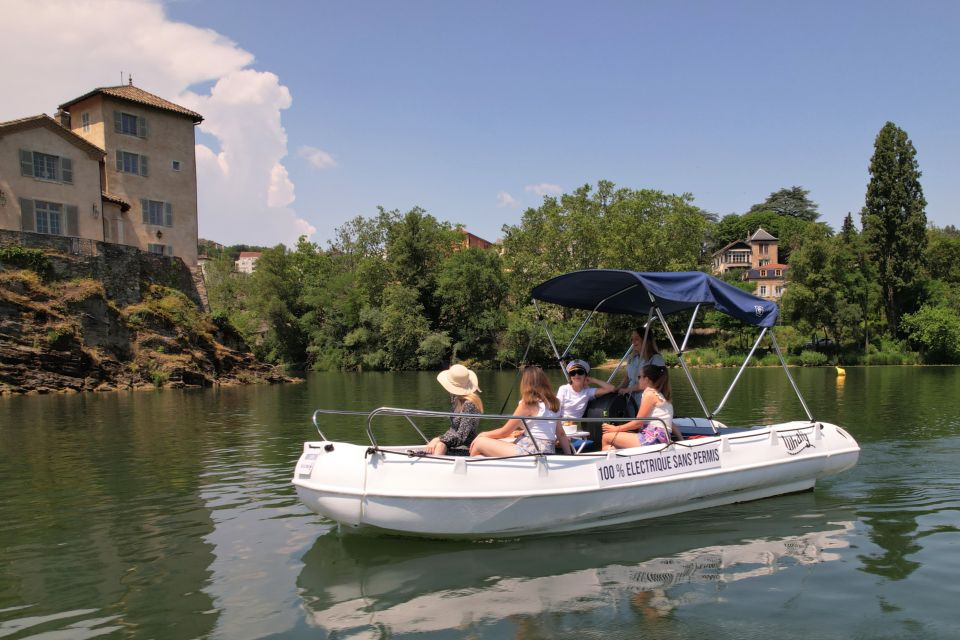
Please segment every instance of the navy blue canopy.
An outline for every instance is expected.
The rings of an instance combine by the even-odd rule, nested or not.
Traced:
[[[699,304],[709,306],[749,324],[764,327],[773,327],[779,314],[775,303],[753,295],[703,272],[640,272],[606,269],[594,269],[571,272],[545,281],[533,289],[532,298],[566,307],[636,315],[648,315],[652,304],[650,294],[665,315],[692,308]]]

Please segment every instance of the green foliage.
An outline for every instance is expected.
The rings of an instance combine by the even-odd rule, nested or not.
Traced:
[[[954,309],[943,306],[924,305],[916,313],[905,315],[902,319],[903,328],[910,341],[920,349],[925,361],[931,363],[946,363],[953,364],[960,363],[960,319]]]
[[[18,245],[0,246],[0,266],[7,266],[32,271],[47,281],[52,276],[52,266],[48,257],[42,250],[29,248]]]
[[[813,223],[819,217],[818,206],[808,198],[809,191],[799,186],[794,186],[790,188],[784,188],[770,194],[764,202],[753,205],[749,213],[769,211],[781,216],[787,216]]]
[[[70,347],[76,337],[74,330],[71,326],[64,324],[59,324],[48,329],[45,337],[48,345],[51,349],[61,350],[65,350]]]
[[[925,206],[926,202],[919,180],[921,175],[916,158],[916,151],[906,133],[891,122],[887,122],[878,134],[870,164],[870,181],[861,215],[863,234],[871,259],[876,266],[877,278],[882,290],[882,298],[889,328],[892,335],[897,336],[900,316],[914,310],[919,306],[924,274],[924,253],[927,243]]]
[[[828,356],[825,354],[817,351],[803,350],[799,355],[799,363],[803,366],[823,366],[827,364],[828,360]]]

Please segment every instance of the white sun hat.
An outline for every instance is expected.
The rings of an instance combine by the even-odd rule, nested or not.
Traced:
[[[438,382],[450,393],[454,395],[465,395],[479,391],[477,374],[460,364],[456,364],[451,366],[448,370],[442,371],[437,375]]]
[[[576,359],[569,362],[566,367],[566,371],[569,373],[575,369],[579,368],[583,369],[586,373],[590,373],[590,367],[588,363],[583,360]]]

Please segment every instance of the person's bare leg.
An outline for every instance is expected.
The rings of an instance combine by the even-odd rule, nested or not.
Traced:
[[[478,437],[473,442],[470,449],[470,456],[501,457],[517,455],[517,449],[515,444],[488,437]]]

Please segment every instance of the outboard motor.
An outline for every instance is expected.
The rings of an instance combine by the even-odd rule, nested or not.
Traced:
[[[584,413],[584,417],[591,418],[603,418],[608,420],[619,419],[631,420],[637,415],[638,407],[630,394],[624,395],[615,392],[592,398],[588,404]],[[595,451],[600,449],[602,438],[602,427],[600,422],[583,423],[583,430],[588,431],[593,444],[586,451]]]

